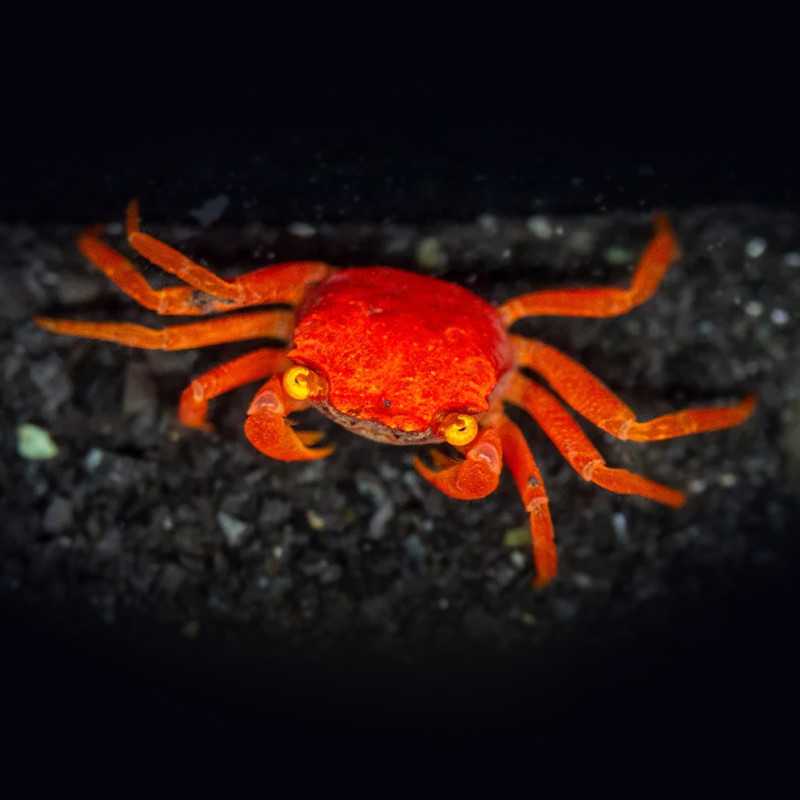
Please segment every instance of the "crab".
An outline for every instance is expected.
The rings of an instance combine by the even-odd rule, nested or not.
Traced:
[[[541,473],[518,426],[505,414],[504,403],[520,407],[532,416],[575,471],[585,479],[615,493],[639,495],[674,508],[685,503],[684,493],[624,469],[609,467],[564,404],[618,439],[645,442],[728,428],[742,423],[754,410],[753,394],[734,405],[678,411],[643,422],[620,398],[572,358],[541,341],[508,333],[518,319],[534,316],[610,317],[623,314],[651,298],[677,253],[676,239],[665,214],[655,214],[655,232],[638,260],[629,288],[573,288],[536,291],[494,306],[459,285],[409,271],[383,266],[338,269],[321,262],[304,261],[265,266],[228,281],[140,229],[138,205],[132,200],[126,212],[127,241],[136,252],[186,284],[154,290],[130,260],[101,240],[102,226],[89,227],[76,242],[81,253],[135,302],[162,315],[204,315],[259,306],[279,306],[158,329],[122,322],[92,322],[36,317],[38,326],[56,333],[109,341],[138,348],[179,350],[260,338],[287,341],[286,347],[265,346],[214,368],[193,380],[181,395],[177,418],[187,427],[208,430],[208,401],[243,384],[266,379],[248,408],[244,431],[252,444],[270,458],[286,461],[322,459],[332,453],[319,432],[296,430],[288,415],[311,407],[355,433],[378,442],[399,445],[434,445],[428,464],[417,455],[413,463],[419,475],[450,497],[467,500],[485,497],[496,489],[504,462],[508,466],[530,520],[536,586],[545,586],[557,573],[557,554],[547,495]],[[521,367],[545,379],[550,389],[530,379]]]

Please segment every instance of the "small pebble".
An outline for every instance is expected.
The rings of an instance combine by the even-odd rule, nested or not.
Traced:
[[[626,544],[629,542],[629,538],[627,528],[627,520],[624,514],[616,512],[612,514],[611,522],[613,530],[618,541],[622,544]]]
[[[764,310],[764,306],[759,302],[754,300],[750,300],[744,307],[745,313],[749,316],[756,318],[762,314]]]
[[[181,631],[184,636],[189,639],[196,639],[200,632],[201,626],[199,621],[195,620],[190,620],[183,625]]]
[[[634,257],[633,251],[626,247],[619,245],[613,245],[606,248],[602,254],[605,261],[612,265],[623,265],[631,263]]]
[[[499,229],[497,218],[491,214],[485,213],[487,214],[482,214],[477,217],[477,224],[485,235],[493,235],[497,233]]]
[[[89,450],[84,458],[84,466],[89,471],[93,471],[98,468],[104,459],[104,454],[101,449],[94,447]]]
[[[767,247],[767,241],[761,237],[754,237],[747,242],[745,246],[745,252],[748,257],[753,258],[757,258],[764,254]]]
[[[783,309],[774,309],[771,313],[770,317],[772,322],[777,325],[785,325],[789,320],[789,316],[788,312]]]
[[[431,269],[443,268],[447,263],[447,256],[442,247],[438,239],[434,237],[426,237],[419,240],[416,249],[416,260],[420,267],[427,269]]]
[[[309,223],[301,222],[295,222],[288,225],[288,230],[291,235],[300,238],[309,238],[314,236],[317,232],[316,228]]]
[[[227,195],[222,194],[208,200],[204,203],[199,208],[189,211],[190,215],[197,219],[200,224],[205,227],[210,225],[217,221],[222,215],[229,204],[230,200]]]
[[[232,547],[236,547],[242,542],[248,527],[246,523],[223,511],[217,512],[217,519],[227,543]]]
[[[540,215],[536,215],[529,218],[526,222],[527,229],[537,238],[543,240],[549,240],[553,235],[553,226],[547,217]]]
[[[789,252],[784,257],[784,261],[789,267],[796,268],[800,268],[800,252]]]
[[[36,425],[26,423],[18,426],[17,431],[17,452],[23,458],[29,460],[45,460],[53,458],[58,455],[59,449],[46,430]]]
[[[325,522],[322,516],[312,509],[306,510],[306,516],[308,523],[313,530],[318,531],[323,531],[325,528]]]
[[[737,476],[732,473],[724,473],[718,477],[718,481],[719,485],[726,488],[730,488],[736,485],[737,481]]]
[[[592,587],[593,583],[591,576],[585,573],[575,572],[572,577],[575,585],[580,589],[587,589]]]
[[[414,563],[419,563],[425,560],[427,552],[424,544],[421,538],[415,534],[411,534],[404,540],[404,547],[410,561]]]
[[[47,532],[53,534],[57,534],[62,533],[70,528],[73,523],[73,507],[71,502],[66,498],[57,494],[50,502],[45,512],[42,522],[43,529]]]
[[[531,535],[529,527],[519,526],[519,527],[509,528],[504,534],[503,542],[506,547],[521,547],[529,544]]]

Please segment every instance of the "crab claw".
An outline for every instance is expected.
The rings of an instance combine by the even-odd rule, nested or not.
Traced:
[[[285,461],[306,460],[314,460],[324,458],[333,452],[334,447],[312,448],[307,445],[314,445],[322,438],[322,434],[312,431],[295,432],[286,418],[287,414],[300,410],[308,406],[307,402],[294,400],[287,395],[282,387],[281,376],[275,375],[265,384],[255,397],[248,410],[248,417],[245,423],[245,432],[252,444],[263,453],[272,458]]]
[[[414,465],[419,474],[447,495],[459,499],[475,499],[485,497],[497,488],[502,465],[502,449],[499,437],[493,430],[485,430],[468,446],[461,448],[466,457],[464,461],[456,461],[434,451],[434,462],[439,470],[431,469],[415,456]]]

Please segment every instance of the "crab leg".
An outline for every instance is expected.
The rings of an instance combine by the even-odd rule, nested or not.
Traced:
[[[231,280],[222,279],[209,270],[192,261],[182,253],[148,234],[140,232],[138,203],[132,200],[126,211],[126,230],[129,243],[139,253],[161,268],[181,279],[199,291],[230,302],[219,305],[228,308],[257,304],[280,303],[296,304],[302,297],[308,284],[321,281],[335,270],[322,262],[293,262],[261,268]]]
[[[214,427],[206,421],[209,400],[244,384],[264,378],[287,367],[290,362],[286,358],[283,350],[263,348],[217,366],[194,380],[182,393],[179,404],[178,417],[181,423],[188,427],[211,431]]]
[[[259,304],[278,303],[296,304],[309,284],[321,280],[334,269],[317,262],[295,262],[260,268],[230,281],[220,278],[210,271],[192,261],[175,249],[139,230],[138,206],[134,200],[127,208],[126,227],[129,242],[135,250],[166,271],[186,281],[191,286],[178,286],[154,290],[131,261],[100,239],[103,225],[91,226],[80,235],[76,244],[80,252],[122,290],[143,306],[162,315],[201,315]]]
[[[569,463],[584,479],[616,493],[640,495],[669,506],[678,507],[684,504],[685,498],[682,492],[650,480],[627,470],[607,467],[604,459],[563,405],[549,391],[520,374],[515,374],[505,399],[529,412]]]
[[[162,315],[200,315],[235,308],[239,306],[231,301],[222,301],[202,293],[189,286],[180,286],[165,288],[158,290],[153,289],[132,262],[100,239],[101,225],[96,225],[85,230],[78,239],[77,246],[81,253],[100,270],[110,280],[141,305]]]
[[[38,317],[34,319],[37,325],[52,332],[109,341],[144,349],[182,350],[228,342],[259,338],[270,338],[287,339],[291,334],[293,323],[293,313],[286,310],[274,309],[167,327],[159,330],[131,323],[101,322],[89,322]]]
[[[677,244],[667,217],[663,214],[655,214],[655,234],[646,247],[633,274],[630,288],[626,289],[615,287],[545,290],[515,297],[497,308],[506,327],[525,316],[550,315],[588,317],[608,317],[620,315],[645,302],[652,296],[677,253]]]
[[[282,383],[282,376],[276,374],[258,391],[248,410],[248,416],[245,425],[245,431],[252,444],[265,455],[275,459],[287,461],[320,459],[330,455],[334,448],[328,447],[312,449],[310,446],[320,441],[322,434],[312,431],[295,432],[286,418],[288,414],[308,408],[311,403],[307,400],[295,400],[287,394]]]
[[[547,498],[540,473],[519,429],[508,418],[501,418],[500,422],[490,428],[482,430],[472,443],[457,448],[465,457],[465,461],[457,461],[433,450],[434,465],[439,469],[431,469],[415,456],[414,466],[420,475],[450,497],[467,500],[484,497],[496,489],[502,467],[504,455],[526,508],[530,514],[533,551],[537,574],[534,585],[542,586],[549,582],[557,571],[557,559]]]
[[[505,417],[496,429],[502,443],[505,458],[526,508],[530,515],[533,556],[537,574],[533,582],[534,587],[541,587],[550,582],[557,572],[558,561],[548,500],[541,474],[519,428],[510,420]]]
[[[727,407],[684,410],[661,416],[646,422],[638,422],[633,411],[598,379],[571,358],[541,341],[512,336],[511,338],[518,365],[531,368],[543,376],[568,404],[594,424],[617,438],[638,441],[652,441],[733,427],[745,420],[755,408],[755,395],[749,395],[737,405]]]

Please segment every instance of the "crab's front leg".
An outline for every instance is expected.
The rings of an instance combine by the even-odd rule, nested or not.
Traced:
[[[252,444],[265,455],[282,461],[314,460],[329,456],[333,451],[334,447],[311,448],[322,439],[322,434],[314,431],[295,431],[286,417],[293,412],[305,410],[317,396],[323,396],[327,391],[319,378],[304,367],[294,365],[282,375],[274,375],[257,393],[248,410],[245,431]]]
[[[476,499],[487,496],[497,487],[504,456],[526,508],[530,514],[533,554],[537,574],[533,586],[545,586],[557,573],[557,557],[547,497],[541,475],[518,427],[506,417],[499,417],[492,426],[481,431],[470,444],[456,447],[464,457],[463,461],[454,460],[434,450],[434,463],[438,470],[431,469],[416,456],[414,465],[419,474],[447,495],[459,499]]]

